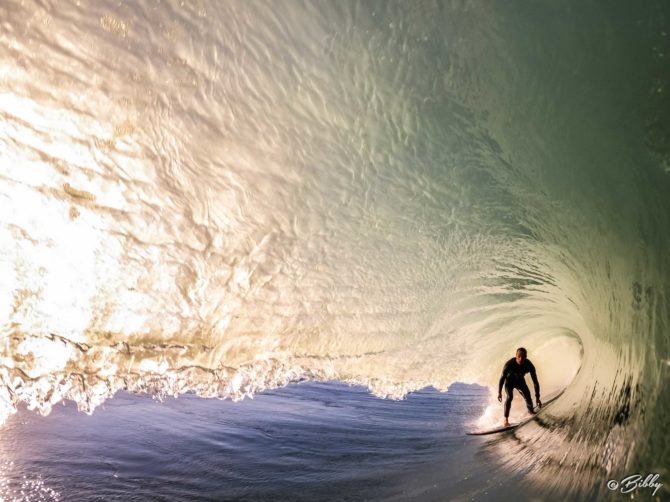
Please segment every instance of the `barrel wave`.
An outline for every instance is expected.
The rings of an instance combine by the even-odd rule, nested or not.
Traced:
[[[163,396],[192,391],[202,396],[237,399],[300,380],[332,380],[367,385],[375,395],[396,399],[429,385],[445,391],[455,381],[495,387],[503,362],[522,344],[540,372],[544,392],[568,388],[538,424],[519,432],[521,453],[505,462],[513,471],[529,460],[544,467],[529,476],[551,493],[598,494],[593,481],[635,467],[667,477],[669,389],[670,158],[668,105],[670,48],[666,5],[616,3],[436,2],[84,2],[9,1],[0,6],[3,31],[0,45],[0,407],[6,417],[22,403],[43,413],[66,398],[88,412],[121,389]],[[499,442],[486,449],[505,458]]]

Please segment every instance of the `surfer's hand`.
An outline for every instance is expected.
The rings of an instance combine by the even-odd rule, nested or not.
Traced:
[[[497,397],[499,402],[502,402],[502,395],[500,394],[499,393]]]
[[[539,398],[537,400],[537,404],[538,408],[541,408],[542,406],[542,404]]]

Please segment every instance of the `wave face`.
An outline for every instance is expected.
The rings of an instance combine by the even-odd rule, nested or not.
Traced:
[[[72,398],[87,412],[120,389],[164,395],[193,391],[203,396],[238,398],[297,380],[336,380],[367,385],[376,396],[397,398],[428,385],[444,390],[455,381],[495,386],[503,362],[522,344],[539,370],[544,392],[571,384],[547,418],[553,431],[539,430],[524,442],[523,458],[543,463],[545,473],[571,470],[570,489],[591,490],[594,479],[635,466],[667,474],[669,371],[670,167],[667,5],[498,3],[276,2],[60,2],[11,0],[0,5],[3,35],[0,41],[0,334],[0,405],[7,416],[22,402],[46,414],[56,402]],[[537,480],[553,490],[568,489],[559,481]]]

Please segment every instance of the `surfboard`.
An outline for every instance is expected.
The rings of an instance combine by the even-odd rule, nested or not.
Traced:
[[[506,427],[502,426],[491,429],[481,430],[473,430],[465,433],[468,435],[487,435],[505,432],[513,430],[527,423],[532,420],[536,419],[539,414],[543,411],[564,392],[565,388],[557,393],[550,396],[547,400],[543,401],[543,406],[540,408],[536,407],[534,408],[535,414],[527,417],[518,422],[512,423]]]

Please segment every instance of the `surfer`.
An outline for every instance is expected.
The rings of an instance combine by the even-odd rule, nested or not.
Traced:
[[[512,358],[505,363],[499,385],[498,400],[502,403],[502,388],[504,383],[506,394],[506,399],[504,405],[504,427],[510,426],[508,418],[513,397],[513,390],[516,388],[521,392],[525,400],[529,413],[534,415],[533,405],[530,392],[524,377],[525,373],[530,373],[534,386],[537,405],[540,409],[542,405],[540,398],[540,389],[534,365],[527,358],[527,350],[522,347],[517,349],[516,353],[516,357]]]

